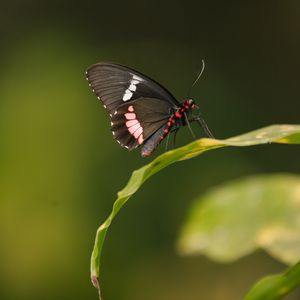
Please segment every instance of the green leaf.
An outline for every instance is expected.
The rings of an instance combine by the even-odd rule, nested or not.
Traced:
[[[199,155],[209,150],[227,146],[246,146],[270,143],[272,142],[281,143],[289,143],[300,144],[300,125],[274,125],[226,140],[222,140],[203,138],[195,141],[187,145],[165,153],[161,155],[148,164],[138,170],[134,171],[128,183],[123,190],[118,193],[118,197],[113,206],[112,212],[102,225],[97,229],[96,237],[91,259],[91,278],[94,285],[100,293],[99,280],[99,276],[101,264],[100,258],[103,245],[107,231],[112,221],[122,207],[128,200],[141,186],[147,179],[162,169],[175,162],[191,158]]]
[[[244,300],[276,300],[280,299],[289,293],[298,286],[300,285],[300,263],[298,263],[291,267],[284,273],[265,277],[256,284],[244,298]]]
[[[296,263],[300,258],[300,224],[299,220],[300,210],[300,176],[283,174],[261,175],[240,179],[214,188],[196,200],[190,212],[179,239],[178,248],[182,254],[204,254],[217,261],[226,262],[233,261],[252,252],[258,248],[263,248],[274,257],[285,263],[290,264]]]

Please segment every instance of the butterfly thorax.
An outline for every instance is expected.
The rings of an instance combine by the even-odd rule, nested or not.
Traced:
[[[181,103],[177,110],[175,111],[174,116],[173,116],[175,120],[178,119],[182,120],[184,123],[185,125],[186,121],[186,116],[188,116],[190,112],[195,106],[194,101],[191,99],[190,99],[186,101],[182,103]]]

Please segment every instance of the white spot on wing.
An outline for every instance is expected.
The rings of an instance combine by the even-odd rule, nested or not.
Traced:
[[[129,90],[132,91],[136,91],[136,85],[131,83],[130,87],[129,85]]]
[[[125,90],[125,92],[123,96],[123,101],[127,101],[131,99],[132,98],[133,92],[135,92],[137,88],[137,84],[144,80],[138,76],[134,75],[133,75],[132,79],[131,79],[129,87]]]
[[[133,94],[131,91],[127,90],[126,91],[123,97],[123,101],[127,101],[130,100]]]
[[[144,81],[142,78],[136,75],[133,75],[133,79],[135,79],[139,81]]]
[[[141,82],[138,80],[132,79],[131,82],[132,85],[136,85]]]

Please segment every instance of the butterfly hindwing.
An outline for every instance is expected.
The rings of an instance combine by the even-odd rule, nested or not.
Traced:
[[[170,92],[158,83],[150,78],[130,68],[121,65],[110,63],[100,63],[93,65],[87,70],[86,75],[90,85],[93,90],[109,112],[112,115],[120,105],[133,101],[140,98],[156,98],[168,103],[170,107],[175,107],[179,104]]]
[[[113,135],[120,145],[127,148],[129,151],[144,143],[148,139],[167,122],[171,112],[169,104],[159,99],[153,98],[145,98],[143,97],[123,104],[116,109],[111,118],[111,122]]]

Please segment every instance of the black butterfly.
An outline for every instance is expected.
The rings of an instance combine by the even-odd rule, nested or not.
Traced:
[[[114,137],[121,146],[131,150],[143,144],[141,152],[142,157],[151,155],[159,143],[172,131],[177,131],[181,126],[188,125],[192,121],[197,121],[203,128],[209,137],[213,137],[202,118],[191,114],[192,110],[198,108],[191,98],[180,104],[171,93],[157,82],[142,74],[130,68],[116,64],[103,62],[95,64],[87,69],[86,76],[90,86],[109,112],[111,119],[111,129]]]

